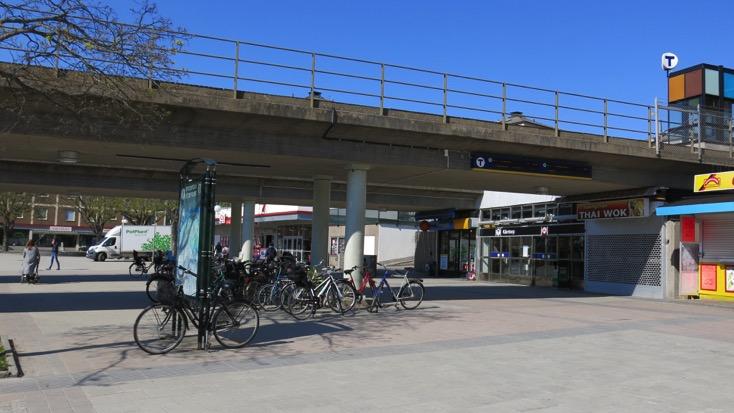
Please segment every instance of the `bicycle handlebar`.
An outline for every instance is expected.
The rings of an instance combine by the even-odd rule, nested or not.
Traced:
[[[199,276],[195,273],[191,271],[187,268],[183,266],[179,265],[177,268],[181,270],[185,273],[189,274],[195,277],[197,277]]]

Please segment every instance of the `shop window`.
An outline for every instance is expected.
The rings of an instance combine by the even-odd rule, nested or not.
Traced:
[[[330,255],[336,255],[343,254],[344,251],[345,241],[343,237],[331,237],[330,242]]]
[[[538,259],[544,259],[546,252],[546,246],[545,241],[547,240],[543,237],[533,237],[533,258]]]
[[[502,239],[498,237],[493,237],[490,242],[488,254],[491,257],[499,257],[502,252],[501,245]]]
[[[534,208],[533,216],[537,218],[543,218],[545,215],[545,211],[546,209],[544,204],[539,204],[541,205],[535,205]]]
[[[522,244],[520,239],[518,238],[511,237],[506,239],[509,243],[509,251],[510,257],[519,257],[521,256],[521,252]]]
[[[48,208],[36,208],[35,211],[35,218],[39,220],[44,220],[42,221],[48,220]]]
[[[546,259],[555,259],[558,257],[557,253],[557,249],[558,241],[557,237],[547,237],[546,244]]]
[[[584,242],[585,244],[584,236],[572,236],[572,259],[581,261],[584,260]]]
[[[76,212],[73,210],[66,210],[65,213],[65,220],[68,222],[72,222],[76,221]]]
[[[532,218],[533,216],[533,214],[532,205],[526,205],[522,207],[522,218]]]
[[[559,205],[558,206],[558,214],[556,214],[560,216],[567,215],[573,215],[573,208],[572,204],[561,204]]]
[[[570,237],[558,237],[558,258],[560,259],[567,260],[571,258],[571,241]]]

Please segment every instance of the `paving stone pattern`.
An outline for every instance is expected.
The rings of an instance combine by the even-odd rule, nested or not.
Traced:
[[[417,311],[387,309],[375,315],[362,311],[340,317],[323,311],[313,320],[298,322],[282,314],[261,314],[261,330],[251,346],[240,350],[195,351],[195,337],[187,337],[179,348],[166,356],[150,356],[137,349],[132,339],[132,325],[137,314],[147,305],[143,281],[126,275],[129,262],[96,263],[82,258],[64,258],[61,271],[41,271],[41,285],[22,285],[17,282],[20,255],[0,254],[0,333],[16,339],[26,377],[0,380],[0,412],[146,412],[257,411],[340,412],[385,410],[415,412],[477,411],[508,412],[731,412],[734,394],[728,385],[734,373],[734,309],[731,305],[646,300],[585,294],[581,292],[447,279],[426,280],[428,298]]]

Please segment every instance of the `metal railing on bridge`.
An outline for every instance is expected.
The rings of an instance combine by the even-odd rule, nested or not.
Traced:
[[[732,129],[731,114],[671,107],[656,103],[651,105],[511,83],[464,75],[245,41],[179,32],[166,32],[167,37],[180,36],[182,46],[173,51],[173,66],[162,69],[176,74],[180,82],[232,91],[232,97],[237,100],[243,91],[308,99],[313,107],[319,101],[360,105],[374,108],[376,114],[390,116],[390,110],[402,110],[438,115],[437,120],[448,123],[451,118],[464,118],[496,122],[506,129],[514,112],[521,112],[524,119],[540,127],[550,129],[559,138],[563,132],[579,132],[597,135],[607,143],[610,136],[647,141],[658,155],[668,145],[686,145],[701,156],[703,150],[727,150],[732,157]],[[12,62],[14,53],[23,53],[24,49],[0,43],[0,59]],[[64,70],[64,60],[72,56],[55,56],[53,67]],[[151,74],[158,68],[148,68]],[[150,85],[157,79],[149,79]]]

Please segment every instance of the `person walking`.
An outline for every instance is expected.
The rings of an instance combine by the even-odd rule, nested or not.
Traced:
[[[55,237],[54,237],[51,242],[51,260],[47,270],[51,270],[52,267],[55,259],[56,262],[57,268],[57,270],[60,270],[60,264],[58,259],[59,243],[56,239]]]
[[[34,282],[38,281],[36,275],[38,266],[40,262],[40,253],[33,240],[29,240],[23,253],[23,257],[21,282]]]

